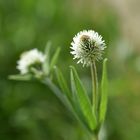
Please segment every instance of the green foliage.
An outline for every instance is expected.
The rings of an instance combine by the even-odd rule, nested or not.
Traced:
[[[49,63],[50,59],[50,54],[51,42],[47,42],[45,49],[45,56],[46,54],[45,63],[43,65],[43,70],[46,75],[48,75],[50,71],[50,61]]]
[[[80,122],[86,127],[91,131],[93,131],[96,127],[97,124],[95,115],[93,111],[92,110],[91,104],[88,96],[85,89],[84,88],[82,84],[74,67],[71,67],[70,69],[71,81],[71,85],[72,91],[70,91],[65,79],[61,71],[56,67],[55,66],[55,70],[59,85],[62,91],[62,94],[66,95],[67,98],[71,104],[72,110],[72,111],[76,117],[79,121]]]
[[[104,58],[103,65],[102,79],[101,84],[101,97],[100,106],[99,110],[100,108],[99,115],[99,120],[100,124],[102,124],[105,118],[107,108],[108,94],[108,87],[107,72],[107,66],[106,65],[107,61],[107,57],[105,60]]]
[[[56,67],[55,66],[55,71],[59,85],[63,93],[66,94],[66,95],[71,102],[71,97],[72,95],[67,84],[65,79],[61,71]]]
[[[21,75],[22,74],[18,74],[16,75],[11,75],[10,74],[9,79],[13,80],[24,81],[28,81],[32,79],[32,75],[31,74],[27,74]]]
[[[87,122],[90,129],[93,130],[95,129],[97,124],[95,114],[92,109],[92,107],[88,96],[85,89],[84,88],[80,80],[76,71],[74,67],[71,67],[71,83],[73,91],[73,94],[77,94],[75,95],[77,98],[77,102],[79,102],[79,105],[82,112]]]
[[[50,75],[49,74],[53,69],[55,65],[57,62],[60,51],[60,48],[57,48],[53,55],[52,56],[53,57],[49,57],[51,56],[51,50],[52,45],[51,42],[47,42],[45,49],[45,56],[46,54],[45,63],[43,65],[43,70],[46,75]]]
[[[55,52],[51,60],[50,65],[50,70],[52,70],[56,63],[57,63],[59,54],[60,52],[60,48],[58,47]]]

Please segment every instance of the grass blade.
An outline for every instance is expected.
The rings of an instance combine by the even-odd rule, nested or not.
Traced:
[[[50,65],[49,67],[50,63],[49,60],[50,62],[50,52],[51,42],[47,42],[45,49],[45,56],[46,54],[45,63],[43,65],[43,71],[44,71],[46,75],[48,75],[50,71]]]
[[[89,98],[80,80],[76,71],[74,67],[71,67],[71,81],[73,93],[74,95],[75,93],[78,101],[77,101],[79,104],[81,112],[82,110],[83,115],[85,118],[88,125],[91,130],[94,130],[96,127],[96,122],[97,124],[96,120],[95,113],[93,113],[90,101],[89,102]]]
[[[59,54],[60,52],[60,48],[57,48],[57,49],[54,54],[50,63],[50,70],[52,70],[58,59]]]
[[[107,73],[107,69],[106,62],[107,64],[107,59],[104,59],[103,64],[102,80],[101,83],[101,97],[100,106],[99,110],[100,108],[99,116],[99,120],[100,124],[103,123],[103,122],[105,118],[107,107],[108,92],[108,86]]]
[[[18,74],[16,75],[10,75],[8,78],[11,80],[24,81],[28,81],[32,79],[32,76],[30,74],[20,75],[22,74]]]
[[[66,96],[69,97],[67,98],[71,100],[71,94],[65,79],[61,71],[56,67],[55,66],[55,71],[58,82],[61,89],[64,94],[66,94]]]

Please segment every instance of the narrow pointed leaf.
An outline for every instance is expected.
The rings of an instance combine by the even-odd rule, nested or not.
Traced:
[[[101,83],[101,98],[100,105],[99,120],[100,124],[103,123],[103,122],[105,118],[107,108],[108,94],[108,86],[107,73],[107,69],[106,62],[107,64],[107,59],[104,59],[103,64],[102,80]]]
[[[76,118],[82,126],[83,124],[83,123],[80,117],[79,118],[79,114],[78,113],[77,115],[76,108],[74,108],[73,103],[72,105],[70,101],[67,97],[67,95],[66,97],[64,93],[62,93],[62,91],[48,78],[46,78],[46,79],[42,81],[45,85],[49,86],[50,88],[53,92],[60,100],[71,112]]]
[[[80,111],[78,107],[77,102],[76,103],[73,99],[73,97],[70,90],[69,89],[65,79],[61,71],[55,66],[55,70],[58,82],[62,92],[62,94],[66,94],[66,96],[68,99],[71,105],[71,111],[80,123],[82,125],[87,129],[88,129],[88,127],[85,123],[83,119],[83,115]]]
[[[81,110],[83,114],[90,129],[93,130],[96,128],[96,122],[97,124],[95,114],[92,109],[90,101],[85,89],[84,88],[80,80],[76,71],[74,67],[71,67],[71,74],[72,80],[71,80],[73,87],[73,89],[72,89],[74,93],[72,94],[76,94],[79,105]]]
[[[60,52],[60,48],[57,48],[56,52],[54,54],[50,63],[50,70],[52,70],[58,59],[59,54]]]
[[[56,67],[55,66],[55,71],[59,85],[63,93],[66,94],[66,95],[71,101],[71,94],[65,79],[61,71]]]
[[[46,54],[45,63],[43,65],[43,70],[46,74],[47,75],[48,75],[50,70],[50,65],[49,67],[50,63],[49,60],[50,62],[50,52],[51,42],[47,42],[45,49],[45,56]]]
[[[80,123],[81,121],[83,125],[88,131],[90,129],[91,130],[89,127],[88,123],[87,125],[87,120],[85,120],[85,118],[80,106],[78,98],[76,94],[75,80],[74,79],[73,72],[71,69],[70,74],[71,83],[72,97],[72,102],[73,108],[77,116],[77,117],[80,121]]]
[[[23,81],[27,81],[31,80],[32,76],[30,74],[20,75],[22,74],[18,74],[16,75],[10,75],[8,78],[11,80]]]

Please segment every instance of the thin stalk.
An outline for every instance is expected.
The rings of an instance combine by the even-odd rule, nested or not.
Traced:
[[[99,140],[99,137],[97,133],[96,135],[92,135],[91,140]]]
[[[95,137],[95,140],[99,140],[99,138],[97,134]]]
[[[49,78],[46,78],[41,81],[41,82],[49,87],[53,92],[62,102],[65,106],[69,108],[70,106],[70,104],[67,98],[66,99],[66,95],[65,97],[64,95],[60,90]]]
[[[93,61],[93,63],[91,65],[91,69],[92,83],[92,105],[94,110],[97,116],[98,104],[98,82],[97,71],[95,61]]]

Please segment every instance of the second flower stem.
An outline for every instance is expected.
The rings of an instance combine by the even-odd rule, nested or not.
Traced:
[[[95,61],[93,61],[91,65],[91,69],[92,83],[92,105],[96,115],[97,115],[98,105],[98,82],[97,71]]]

